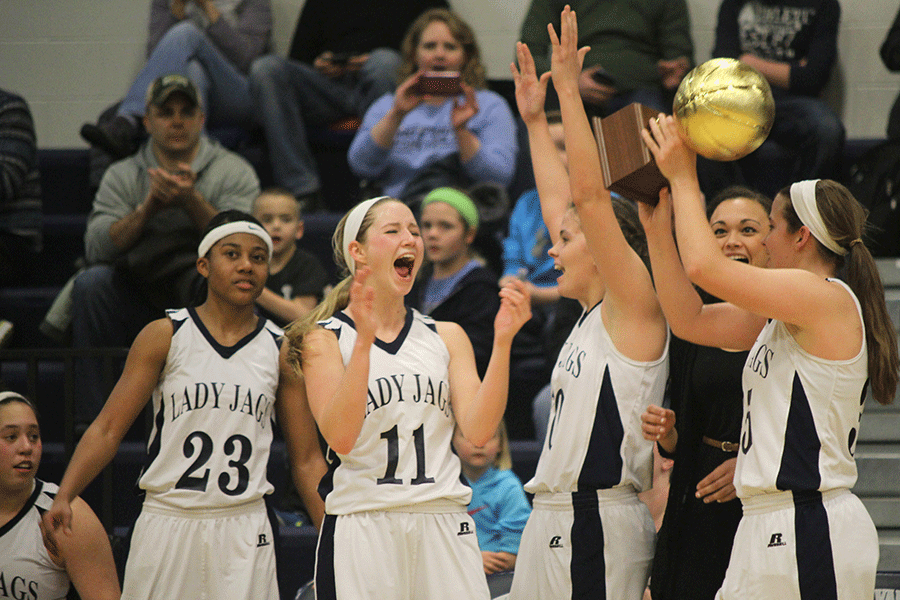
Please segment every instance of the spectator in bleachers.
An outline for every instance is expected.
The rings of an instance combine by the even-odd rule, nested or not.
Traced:
[[[484,377],[492,351],[494,319],[500,307],[499,288],[495,272],[488,268],[472,246],[475,239],[479,223],[478,209],[470,197],[456,189],[444,187],[433,190],[423,199],[419,225],[425,248],[426,260],[411,291],[405,298],[406,304],[439,321],[451,321],[460,325],[466,333],[473,347],[479,377]]]
[[[579,81],[579,88],[583,101],[590,112],[605,115],[636,101],[662,112],[670,112],[675,90],[693,63],[693,50],[687,4],[684,0],[556,0],[533,0],[522,25],[520,40],[530,47],[539,74],[550,70],[551,47],[547,35],[547,23],[559,24],[559,15],[567,3],[579,16],[578,47],[590,46]]]
[[[329,125],[342,120],[362,116],[375,99],[394,90],[400,59],[398,51],[403,33],[424,8],[447,7],[446,0],[394,0],[375,2],[368,0],[307,0],[297,22],[288,58],[272,55],[263,56],[253,64],[250,76],[250,89],[255,108],[254,113],[264,129],[275,183],[288,189],[299,199],[305,211],[321,204],[321,182],[307,137],[307,127]]]
[[[474,520],[485,573],[490,574],[514,569],[522,532],[532,510],[521,482],[512,470],[512,458],[505,424],[502,420],[496,433],[483,447],[477,447],[465,438],[457,426],[451,442],[460,459],[463,477],[473,490],[468,512]]]
[[[182,75],[174,74],[157,78],[148,90],[144,123],[150,137],[135,155],[112,165],[103,177],[90,214],[85,235],[86,260],[90,266],[76,277],[72,292],[73,307],[72,342],[76,348],[128,346],[144,325],[163,314],[164,309],[188,305],[197,289],[196,250],[202,230],[215,214],[228,208],[249,212],[254,198],[259,194],[259,183],[253,168],[243,159],[202,134],[204,115],[197,87]],[[89,421],[101,407],[108,391],[101,383],[99,367],[76,369],[82,394],[77,421]]]
[[[296,246],[304,233],[304,224],[298,200],[287,190],[279,188],[270,188],[263,191],[254,201],[252,215],[261,222],[273,240],[273,255],[265,288],[256,302],[259,312],[282,327],[289,323],[306,315],[321,299],[328,281],[328,275],[322,264],[316,256]]]
[[[103,149],[115,158],[123,158],[137,151],[142,132],[141,123],[145,108],[144,95],[151,82],[164,74],[179,73],[190,78],[199,91],[210,125],[243,125],[252,118],[252,105],[249,94],[248,74],[251,63],[269,49],[272,24],[270,0],[151,0],[147,49],[148,59],[129,89],[111,121],[82,125],[81,135],[88,142]]]
[[[382,96],[367,111],[348,152],[348,161],[354,173],[379,185],[384,193],[410,203],[417,200],[436,187],[447,186],[466,189],[477,183],[489,182],[505,187],[512,181],[517,155],[516,126],[509,106],[501,96],[486,89],[486,78],[474,32],[457,14],[443,9],[432,9],[423,13],[408,30],[402,45],[403,62],[398,77],[399,84],[395,93]],[[418,86],[424,72],[459,72],[462,92],[452,96],[428,94]]]
[[[726,163],[700,159],[699,166],[705,193],[712,195],[726,185],[740,183],[773,195],[791,182],[817,178],[838,178],[845,137],[845,129],[839,117],[819,96],[831,77],[837,54],[837,37],[841,9],[838,0],[722,0],[719,11],[713,57],[735,58],[758,70],[770,84],[775,102],[775,119],[767,140],[757,151],[738,161]],[[771,155],[773,144],[790,152],[791,166],[778,181],[775,177]]]
[[[36,136],[32,116],[26,101],[16,94],[0,89],[0,285],[12,285],[24,283],[28,278],[42,243],[42,210],[41,189]]]

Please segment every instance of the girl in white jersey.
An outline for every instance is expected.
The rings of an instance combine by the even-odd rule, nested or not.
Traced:
[[[169,311],[167,317],[148,324],[133,343],[123,373],[100,414],[85,433],[70,462],[50,511],[43,517],[46,528],[58,536],[76,526],[71,507],[72,499],[111,461],[124,435],[152,397],[153,427],[148,444],[148,458],[138,484],[146,493],[142,510],[134,528],[123,584],[123,599],[218,598],[253,600],[278,600],[272,530],[263,499],[273,489],[265,477],[276,412],[292,459],[296,483],[314,517],[323,511],[313,492],[325,468],[299,378],[290,370],[280,375],[280,329],[254,313],[255,302],[265,285],[272,248],[270,236],[251,215],[229,210],[213,217],[198,248],[197,270],[207,281],[206,300],[198,307]],[[294,393],[285,399],[285,387]]]
[[[551,378],[553,404],[542,453],[533,479],[524,487],[534,495],[534,508],[522,536],[510,598],[516,600],[539,598],[641,599],[646,586],[656,531],[649,511],[636,495],[652,485],[653,443],[642,438],[640,416],[649,405],[661,403],[666,380],[668,330],[643,258],[646,250],[635,209],[630,202],[611,197],[602,179],[597,148],[577,88],[584,50],[578,51],[576,16],[567,8],[563,11],[560,37],[548,26],[553,47],[552,76],[560,99],[569,167],[568,175],[554,148],[543,109],[549,72],[538,78],[529,49],[520,43],[517,48],[519,70],[512,66],[519,110],[527,127],[543,217],[554,243],[550,253],[559,272],[559,295],[579,300],[584,310],[561,351]]]
[[[770,213],[771,229],[764,242],[771,258],[767,269],[727,259],[719,250],[708,225],[696,173],[695,155],[684,145],[673,118],[661,115],[642,133],[672,191],[661,191],[658,207],[641,210],[652,254],[657,287],[674,333],[697,344],[750,350],[743,374],[744,414],[734,484],[744,508],[726,575],[717,598],[832,600],[863,600],[873,597],[879,546],[875,528],[863,505],[849,491],[856,481],[855,448],[867,386],[877,402],[890,403],[899,378],[896,337],[885,306],[883,288],[873,259],[861,240],[866,212],[842,185],[826,180],[797,182],[776,196]],[[691,288],[692,282],[726,302],[704,306]],[[673,204],[678,250],[671,234]]]
[[[36,408],[28,399],[14,392],[2,391],[0,395],[0,597],[34,600],[61,600],[66,598],[71,582],[83,600],[118,600],[120,596],[118,579],[108,538],[98,518],[83,500],[76,498],[71,505],[77,520],[70,534],[59,536],[52,553],[44,544],[40,527],[41,516],[50,506],[57,489],[56,485],[36,479],[42,453],[42,444]]]
[[[461,464],[450,446],[455,423],[472,443],[482,446],[493,437],[505,409],[512,337],[530,317],[529,298],[521,281],[500,291],[501,305],[495,319],[493,351],[482,383],[477,375],[472,347],[461,327],[452,322],[439,322],[403,305],[423,259],[423,245],[414,215],[405,204],[390,198],[375,198],[357,205],[339,222],[334,235],[335,259],[349,274],[304,325],[290,328],[288,336],[302,365],[312,412],[328,445],[329,472],[319,487],[327,508],[317,551],[316,590],[318,600],[367,598],[441,600],[489,597],[473,521],[466,511],[472,492],[461,480]]]

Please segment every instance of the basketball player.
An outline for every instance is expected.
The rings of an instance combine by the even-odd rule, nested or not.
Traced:
[[[584,311],[559,354],[551,378],[553,404],[543,449],[533,478],[524,488],[534,494],[534,509],[524,530],[510,596],[511,600],[542,598],[593,598],[639,600],[646,586],[655,539],[655,526],[647,507],[636,495],[652,484],[653,444],[643,439],[639,417],[648,405],[661,403],[667,375],[668,330],[646,264],[646,246],[633,204],[610,196],[603,183],[598,153],[577,87],[584,50],[578,52],[575,17],[568,7],[563,11],[560,39],[551,26],[552,76],[560,99],[569,167],[568,175],[555,151],[543,108],[549,72],[538,78],[530,52],[524,44],[517,44],[518,70],[512,65],[518,108],[527,127],[543,217],[554,242],[550,253],[560,274],[557,281],[560,295],[580,301]]]
[[[148,460],[138,484],[147,494],[134,530],[122,588],[124,599],[191,598],[278,599],[272,529],[262,497],[274,489],[265,478],[274,416],[277,410],[290,449],[317,444],[313,422],[296,423],[302,396],[275,400],[279,384],[279,328],[254,313],[254,304],[265,283],[273,245],[268,234],[251,215],[227,210],[212,219],[199,246],[197,268],[208,284],[206,299],[199,307],[168,311],[168,316],[147,325],[132,346],[122,375],[101,412],[83,436],[71,460],[50,511],[44,517],[45,526],[57,536],[75,527],[71,506],[74,497],[111,461],[123,436],[152,396],[153,427],[148,444]],[[306,439],[297,439],[298,431],[306,431]]]
[[[385,197],[362,201],[343,218],[334,232],[335,261],[350,274],[320,305],[304,326],[290,327],[288,337],[300,356],[312,412],[329,447],[329,471],[320,487],[327,508],[317,551],[316,590],[318,600],[342,600],[358,598],[444,600],[489,598],[473,520],[466,512],[472,491],[461,481],[461,465],[451,446],[455,423],[473,444],[483,446],[494,436],[505,409],[511,344],[516,331],[530,318],[530,300],[521,281],[500,290],[501,305],[495,319],[493,351],[482,383],[478,377],[472,347],[461,326],[451,322],[439,322],[403,305],[423,260],[423,244],[414,215],[404,203]]]
[[[70,534],[59,536],[54,553],[49,552],[42,539],[40,515],[50,507],[57,489],[56,485],[35,478],[42,457],[42,443],[36,408],[28,399],[14,392],[4,391],[0,393],[0,597],[34,600],[60,600],[66,598],[71,582],[83,600],[118,600],[120,592],[118,579],[108,538],[98,518],[83,500],[76,498],[71,505],[77,520]]]
[[[743,420],[734,481],[744,511],[725,578],[717,599],[860,599],[873,597],[878,553],[877,531],[861,502],[849,491],[857,477],[854,454],[867,386],[879,403],[890,403],[899,379],[896,337],[886,310],[883,287],[873,259],[861,240],[866,212],[842,185],[828,180],[801,181],[777,194],[770,213],[771,229],[764,242],[770,256],[769,269],[730,260],[720,252],[705,218],[704,201],[697,182],[695,155],[682,142],[674,119],[660,115],[642,135],[672,189],[663,191],[656,209],[642,207],[642,216],[655,258],[657,287],[677,310],[667,311],[675,334],[697,344],[750,350],[743,372]],[[726,303],[703,306],[695,294],[687,293],[691,281]],[[671,229],[673,204],[678,243],[677,252]]]

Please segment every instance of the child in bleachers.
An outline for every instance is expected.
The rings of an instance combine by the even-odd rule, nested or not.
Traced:
[[[514,569],[515,563],[522,531],[532,510],[521,482],[511,469],[512,465],[511,455],[505,423],[501,421],[496,434],[486,445],[480,448],[475,446],[465,438],[457,427],[454,433],[453,445],[461,461],[463,474],[472,489],[472,499],[469,505],[469,513],[475,522],[479,546],[482,552],[485,573],[490,574]]]
[[[304,233],[304,225],[298,200],[288,191],[280,188],[270,188],[262,191],[253,204],[253,216],[259,220],[271,237],[274,248],[266,287],[256,301],[260,313],[281,326],[304,316],[318,303],[328,282],[328,275],[318,258],[297,246]]]
[[[411,291],[405,298],[406,304],[437,320],[455,322],[463,328],[472,345],[479,377],[484,377],[492,351],[494,336],[494,319],[500,307],[499,289],[496,275],[477,253],[473,245],[479,226],[479,211],[472,199],[462,191],[447,187],[439,187],[429,192],[422,201],[419,222],[427,259]]]

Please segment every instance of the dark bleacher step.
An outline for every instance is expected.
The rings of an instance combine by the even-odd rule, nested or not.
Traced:
[[[12,321],[14,328],[13,335],[7,347],[12,348],[48,348],[58,346],[55,342],[40,332],[38,328],[40,323],[62,287],[61,285],[47,285],[39,287],[12,287],[0,289],[0,318]]]

